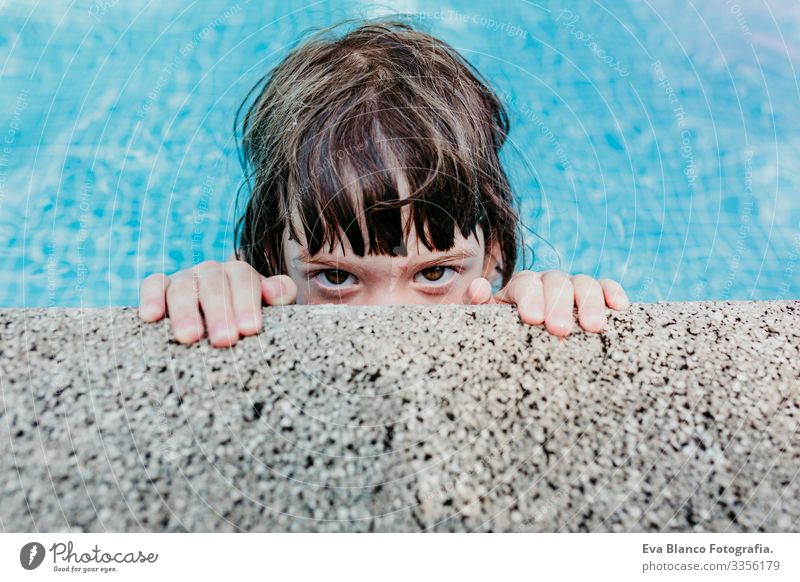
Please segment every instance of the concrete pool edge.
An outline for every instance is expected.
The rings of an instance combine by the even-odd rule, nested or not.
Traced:
[[[580,332],[562,341],[520,323],[512,308],[501,306],[388,307],[384,308],[294,307],[265,309],[267,329],[229,350],[212,349],[206,342],[185,348],[172,341],[166,322],[143,326],[132,309],[0,309],[2,524],[10,531],[800,531],[800,433],[800,301],[634,304],[628,312],[612,314],[608,329],[601,336]]]

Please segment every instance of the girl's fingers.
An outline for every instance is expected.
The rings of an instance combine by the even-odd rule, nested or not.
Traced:
[[[573,323],[574,293],[573,285],[568,275],[559,271],[547,271],[542,276],[545,305],[545,326],[551,334],[564,337],[569,334],[572,329]]]
[[[523,322],[530,325],[537,325],[542,323],[545,317],[544,308],[545,304],[542,277],[540,273],[529,271],[523,271],[514,276],[506,287],[505,287],[495,296],[498,301],[515,304]]]
[[[152,274],[143,281],[140,293],[140,317],[146,321],[156,321],[169,314],[175,338],[182,344],[191,344],[202,338],[207,328],[210,343],[217,347],[228,347],[234,345],[240,337],[258,333],[263,325],[262,300],[271,305],[286,305],[296,301],[297,285],[286,275],[264,278],[248,264],[242,261],[235,260],[224,263],[208,261],[168,277],[162,274]]]
[[[261,291],[264,302],[269,305],[275,306],[288,305],[295,302],[297,294],[297,287],[293,280],[286,275],[279,275],[268,278],[261,276]]]
[[[156,273],[150,275],[143,280],[140,290],[140,299],[139,314],[140,318],[146,322],[154,322],[159,320],[165,316],[167,308],[166,303],[166,292],[170,282],[170,278],[162,273]]]
[[[247,263],[243,261],[232,261],[224,263],[224,267],[230,287],[232,299],[233,312],[239,334],[246,336],[258,333],[262,326],[263,320],[261,307],[262,303],[261,278],[260,274]]]
[[[494,303],[491,284],[486,278],[477,278],[471,282],[465,294],[464,303],[474,305]]]
[[[604,326],[606,321],[605,310],[605,301],[602,287],[598,281],[586,275],[576,275],[572,279],[576,304],[578,309],[578,317],[580,325],[584,330],[592,332],[600,332]]]
[[[626,310],[630,305],[629,300],[621,285],[615,281],[610,279],[601,279],[599,282],[602,288],[604,295],[606,304],[610,307],[617,310]]]
[[[228,347],[236,343],[239,338],[238,328],[236,322],[230,283],[225,269],[221,263],[214,261],[207,261],[194,268],[197,273],[200,303],[205,319],[209,340],[215,347]]]
[[[176,338],[180,343],[189,344],[199,340],[204,334],[204,327],[198,303],[196,278],[193,271],[184,271],[173,276],[166,292],[166,298],[171,324]]]

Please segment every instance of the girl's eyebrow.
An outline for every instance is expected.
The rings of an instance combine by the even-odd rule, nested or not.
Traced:
[[[421,270],[428,267],[459,260],[465,260],[475,256],[475,252],[468,249],[454,249],[443,254],[435,256],[413,263],[409,264],[409,270]]]
[[[364,267],[356,261],[352,261],[345,257],[336,255],[316,255],[311,258],[306,249],[302,249],[299,254],[298,261],[306,263],[324,265],[343,270],[362,268]],[[475,256],[475,252],[468,249],[455,249],[445,253],[409,263],[407,270],[420,270],[430,266],[438,265],[447,262],[457,260],[465,260]]]

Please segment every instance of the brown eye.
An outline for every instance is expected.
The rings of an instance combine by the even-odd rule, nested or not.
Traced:
[[[420,272],[427,281],[434,282],[441,280],[445,273],[445,267],[440,266],[436,266],[425,269]]]
[[[350,278],[350,273],[340,270],[330,269],[324,271],[324,276],[327,282],[333,285],[341,285],[345,283]]]

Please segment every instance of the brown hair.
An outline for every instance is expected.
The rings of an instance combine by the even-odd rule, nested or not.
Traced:
[[[298,214],[311,256],[327,245],[331,251],[346,236],[355,254],[403,254],[403,244],[412,223],[422,243],[430,250],[452,249],[456,227],[466,238],[481,227],[488,251],[497,242],[501,253],[500,269],[505,283],[511,278],[516,264],[518,219],[508,179],[498,156],[510,128],[504,107],[480,73],[448,44],[401,21],[363,22],[342,36],[331,34],[344,23],[321,30],[293,51],[254,86],[238,110],[234,127],[241,133],[240,157],[251,196],[236,226],[237,256],[266,276],[285,273],[283,241],[286,228],[296,241],[298,232],[291,215]],[[408,224],[401,224],[401,206],[410,204]],[[397,181],[402,178],[410,191],[401,199]],[[259,94],[241,118],[250,96]]]

